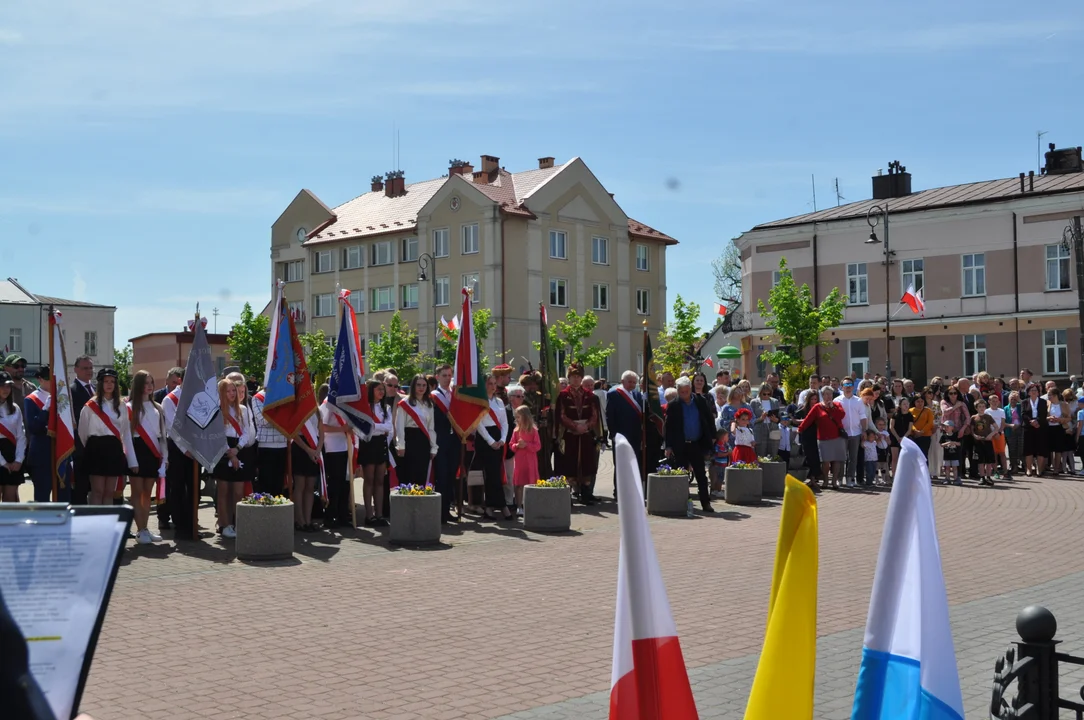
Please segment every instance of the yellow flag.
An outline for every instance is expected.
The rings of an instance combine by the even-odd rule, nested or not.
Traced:
[[[814,494],[805,484],[787,475],[764,643],[746,709],[745,720],[811,720],[813,715],[816,645],[818,550],[817,508]]]

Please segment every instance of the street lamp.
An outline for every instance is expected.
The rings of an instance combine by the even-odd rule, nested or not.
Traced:
[[[1081,372],[1084,372],[1084,233],[1082,229],[1080,216],[1074,216],[1072,223],[1063,229],[1063,246],[1070,247],[1075,255],[1076,273],[1076,280],[1078,295],[1078,319],[1081,350]]]
[[[417,262],[419,267],[418,278],[419,282],[424,282],[428,279],[431,280],[431,289],[433,312],[433,318],[434,326],[432,339],[433,345],[434,373],[439,363],[439,348],[437,340],[438,322],[436,318],[437,298],[437,266],[435,257],[429,253],[422,253],[419,257]]]
[[[864,244],[875,244],[880,242],[876,232],[877,225],[883,222],[884,230],[884,236],[885,296],[886,369],[886,376],[890,381],[892,377],[890,344],[891,340],[890,329],[891,313],[889,288],[891,258],[895,254],[890,250],[889,239],[889,220],[887,200],[884,205],[875,205],[868,210],[865,220],[872,230]]]

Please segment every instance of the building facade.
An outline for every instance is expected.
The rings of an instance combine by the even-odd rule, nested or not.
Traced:
[[[778,279],[780,259],[785,258],[797,285],[807,283],[819,301],[837,286],[849,300],[840,326],[829,333],[831,359],[820,364],[822,374],[841,375],[849,371],[885,373],[887,348],[893,373],[922,383],[934,376],[969,375],[984,369],[995,376],[1012,377],[1023,367],[1048,380],[1081,373],[1077,272],[1071,243],[1063,242],[1063,232],[1074,216],[1084,215],[1084,173],[1077,162],[1049,173],[910,192],[910,175],[903,170],[874,178],[874,199],[759,225],[737,239],[742,261],[744,307],[757,308]],[[763,371],[755,357],[774,341],[758,312],[743,316],[740,334],[744,368],[752,375]],[[913,313],[900,299],[910,285],[925,297],[925,316]],[[889,261],[887,283],[887,302],[892,334],[886,337],[886,292],[884,207],[888,212]],[[874,229],[878,243],[867,243],[872,231],[866,213],[880,222]]]
[[[272,226],[272,276],[285,281],[285,297],[303,329],[335,334],[337,288],[350,290],[360,332],[366,343],[379,342],[380,332],[397,309],[410,327],[418,330],[420,351],[432,353],[440,317],[450,320],[460,311],[460,288],[472,287],[475,308],[489,308],[496,324],[487,341],[487,353],[519,368],[539,361],[532,343],[539,340],[538,304],[546,303],[551,323],[570,310],[595,312],[600,320],[593,339],[615,344],[608,366],[593,371],[610,377],[638,362],[643,320],[654,334],[663,327],[666,304],[666,249],[678,241],[628,217],[580,158],[556,166],[552,157],[539,159],[539,168],[510,174],[494,156],[482,156],[479,172],[463,161],[453,161],[446,177],[408,184],[399,172],[372,179],[370,191],[332,210],[307,189],[300,192]]]
[[[31,368],[48,363],[48,308],[52,306],[61,311],[65,340],[65,351],[69,369],[73,369],[75,359],[84,354],[92,358],[96,366],[111,366],[113,362],[115,307],[41,295],[29,291],[12,278],[0,282],[0,344],[5,354],[16,353],[24,357]]]
[[[130,339],[133,350],[132,366],[133,370],[147,370],[156,381],[156,387],[163,387],[169,371],[173,367],[186,367],[194,335],[190,332],[159,332],[146,334]],[[228,347],[228,334],[207,333],[207,338],[216,372],[220,376],[229,364]]]

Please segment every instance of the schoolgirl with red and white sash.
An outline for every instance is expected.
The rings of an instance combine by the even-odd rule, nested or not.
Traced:
[[[504,485],[507,481],[504,466],[506,439],[509,434],[509,423],[504,404],[496,394],[496,381],[491,375],[487,380],[487,391],[489,395],[489,410],[476,431],[475,449],[477,458],[481,463],[484,481],[486,517],[495,518],[494,510],[499,508],[506,519],[513,517],[506,503]]]
[[[18,488],[24,480],[22,465],[26,457],[27,443],[24,427],[22,409],[14,402],[14,383],[9,373],[0,371],[0,494],[0,500],[7,502],[18,502]]]
[[[325,524],[329,526],[352,524],[352,514],[350,504],[350,483],[353,477],[353,472],[349,461],[351,444],[356,452],[358,438],[340,412],[325,399],[319,409],[321,428],[324,434],[323,452],[322,457],[327,490],[327,507],[325,511]]]
[[[90,477],[91,485],[89,503],[93,505],[111,504],[114,492],[129,472],[128,457],[130,450],[130,434],[128,426],[127,408],[120,403],[116,372],[107,368],[98,372],[95,394],[83,407],[78,424],[78,433],[84,448],[82,461]]]
[[[241,458],[241,450],[250,447],[255,441],[254,432],[249,409],[241,404],[233,406],[223,406],[222,411],[225,427],[226,440],[229,448],[238,450],[237,456]],[[219,462],[214,469],[212,475],[215,479],[230,482],[244,482],[249,480],[254,469],[242,461],[238,465],[229,462],[230,458],[228,452]]]
[[[388,524],[383,515],[385,500],[384,490],[387,466],[390,459],[389,454],[388,436],[394,432],[392,411],[385,402],[386,389],[382,374],[378,373],[366,383],[366,390],[374,422],[371,427],[366,438],[360,442],[358,455],[363,477],[363,492],[362,497],[365,510],[364,524],[369,527],[382,526]]]
[[[412,484],[425,485],[432,481],[432,462],[438,451],[434,423],[434,408],[426,378],[419,374],[413,378],[409,396],[398,403],[395,419],[396,453],[400,460],[397,467],[398,479],[401,484]]]
[[[164,416],[159,405],[153,401],[154,379],[146,370],[140,370],[133,376],[130,396],[131,400],[125,405],[125,413],[128,421],[129,435],[125,450],[129,469],[129,480],[131,485],[130,502],[134,511],[134,518],[137,529],[136,539],[139,544],[147,544],[161,540],[161,536],[150,531],[147,527],[151,508],[152,494],[156,488],[163,491],[167,462],[166,436]]]
[[[326,480],[323,461],[320,453],[323,441],[323,434],[320,429],[319,413],[313,413],[303,426],[299,436],[291,442],[291,456],[293,483],[291,494],[295,507],[295,531],[311,532],[319,529],[311,520],[318,480],[321,498],[326,502],[327,497]]]

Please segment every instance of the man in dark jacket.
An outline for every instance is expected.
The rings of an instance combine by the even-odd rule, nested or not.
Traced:
[[[613,450],[615,468],[617,467],[616,458],[616,435],[623,435],[633,448],[639,470],[644,473],[642,452],[643,418],[643,395],[637,388],[639,379],[636,373],[630,370],[622,374],[620,385],[608,391],[605,410],[606,424]],[[641,478],[641,482],[646,482],[646,475]],[[616,476],[614,495],[616,500]]]
[[[677,380],[678,400],[667,405],[664,432],[666,454],[672,466],[690,469],[696,479],[703,513],[712,513],[705,463],[705,458],[714,446],[714,422],[704,398],[693,393],[691,380],[685,376]]]
[[[74,365],[76,378],[68,384],[72,407],[73,419],[76,431],[73,464],[74,476],[71,500],[72,504],[83,505],[87,504],[89,489],[89,476],[82,461],[83,446],[78,434],[78,426],[82,409],[95,391],[92,381],[94,373],[94,364],[89,356],[83,355],[76,358]]]

